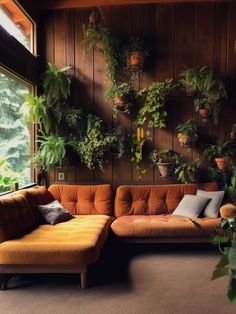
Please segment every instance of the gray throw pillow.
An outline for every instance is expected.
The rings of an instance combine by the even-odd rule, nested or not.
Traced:
[[[195,195],[207,197],[211,200],[209,202],[204,209],[202,214],[203,214],[204,217],[212,217],[216,218],[218,215],[219,211],[222,201],[225,191],[209,191],[197,190],[197,194]]]
[[[183,199],[182,199],[177,207],[173,213],[173,215],[177,215],[187,217],[193,218],[197,218],[199,216],[203,209],[209,201],[210,199],[206,197],[202,196],[192,195],[184,195]]]
[[[56,200],[46,205],[39,205],[38,208],[40,212],[44,218],[46,222],[52,225],[54,225],[58,223],[67,221],[75,217],[66,209],[63,206],[59,201]]]

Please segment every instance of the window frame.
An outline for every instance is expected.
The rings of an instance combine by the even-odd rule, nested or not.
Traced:
[[[35,184],[36,177],[35,168],[34,170],[32,159],[34,155],[36,147],[36,141],[37,133],[36,126],[32,123],[28,123],[29,132],[30,136],[30,164],[30,183],[26,185],[27,187]],[[0,62],[0,68],[1,72],[7,75],[13,79],[17,80],[29,86],[29,91],[33,96],[37,95],[37,85],[18,74],[12,70],[6,67],[2,64]],[[26,186],[22,186],[18,189],[24,189],[25,187]],[[9,191],[10,194],[13,191]],[[9,192],[5,192],[6,194]]]

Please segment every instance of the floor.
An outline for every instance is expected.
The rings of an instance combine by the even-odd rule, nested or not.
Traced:
[[[226,296],[227,286],[227,278],[210,281],[211,273],[220,256],[217,250],[208,245],[201,246],[197,245],[187,245],[179,244],[175,246],[167,245],[129,245],[106,247],[99,263],[90,269],[89,278],[90,287],[84,291],[79,288],[79,275],[29,275],[17,276],[11,279],[8,290],[0,292],[0,313],[9,314],[58,314],[71,314],[75,313],[84,314],[91,313],[100,314],[146,314],[231,314],[236,313],[236,305],[230,304]]]

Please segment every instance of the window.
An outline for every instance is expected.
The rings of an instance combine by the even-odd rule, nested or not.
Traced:
[[[16,3],[15,1],[9,0],[0,1],[0,24],[9,34],[13,36],[25,47],[31,52],[33,53],[33,22],[23,11]]]
[[[20,187],[32,182],[30,162],[30,130],[27,122],[22,119],[20,112],[20,108],[24,100],[24,94],[32,93],[32,86],[19,78],[6,71],[0,67],[0,192],[4,192],[10,189],[13,183],[18,182]]]

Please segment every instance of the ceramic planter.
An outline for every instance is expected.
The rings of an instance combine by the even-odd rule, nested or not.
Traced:
[[[125,108],[125,103],[122,96],[116,95],[115,95],[113,99],[114,102],[117,108],[121,110]]]
[[[140,51],[133,51],[130,56],[130,65],[133,66],[142,66],[142,65],[144,61],[144,56],[142,52]]]
[[[206,119],[209,115],[209,109],[203,108],[201,109],[199,109],[198,112],[200,117],[204,119]]]
[[[194,136],[190,136],[180,133],[179,132],[177,136],[180,143],[181,147],[190,148],[197,142],[198,138],[197,134],[193,135]]]
[[[100,16],[97,12],[93,11],[89,16],[89,24],[93,25],[97,25],[98,24],[100,20]]]
[[[226,170],[229,167],[230,161],[229,157],[225,156],[221,158],[215,158],[215,161],[217,165],[218,169],[222,170]]]
[[[173,164],[172,163],[164,162],[158,162],[157,165],[159,171],[161,176],[164,177],[168,177],[170,176]]]

